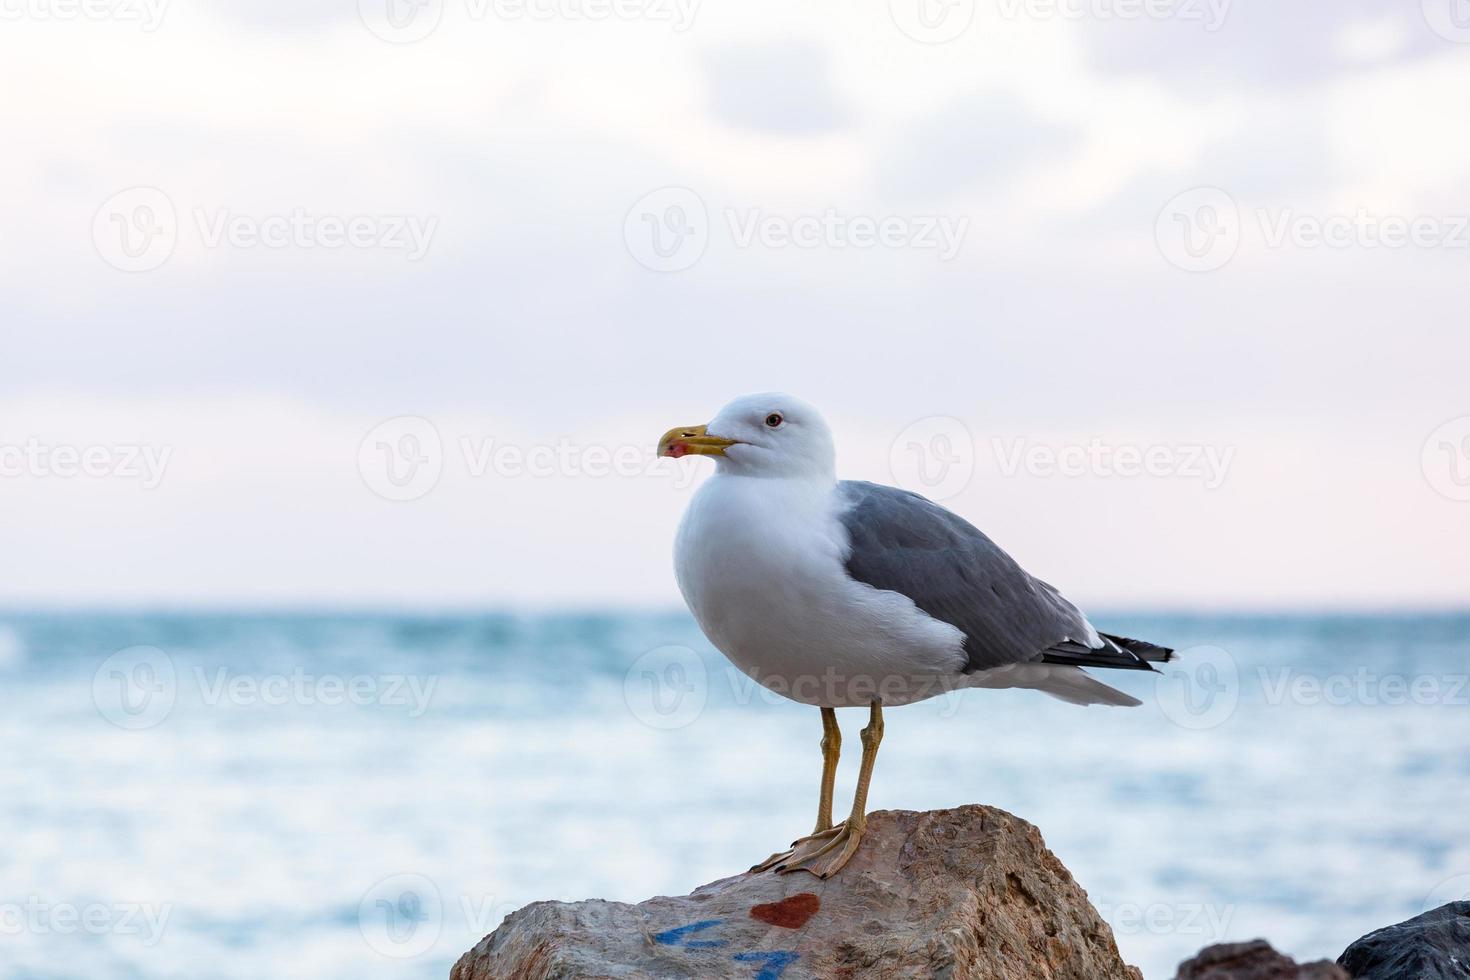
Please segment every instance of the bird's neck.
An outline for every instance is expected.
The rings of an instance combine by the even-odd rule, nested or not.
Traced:
[[[837,483],[835,477],[817,476],[812,475],[788,476],[760,475],[721,470],[704,485],[714,494],[726,494],[738,497],[756,497],[768,502],[779,501],[781,507],[788,510],[819,511],[827,507]]]

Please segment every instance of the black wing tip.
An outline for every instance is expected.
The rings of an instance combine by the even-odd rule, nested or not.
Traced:
[[[1116,644],[1123,649],[1149,662],[1159,662],[1166,663],[1176,659],[1177,654],[1174,649],[1155,644],[1150,642],[1109,634],[1099,634],[1104,638]]]
[[[1098,634],[1106,641],[1102,647],[1090,649],[1074,643],[1062,644],[1047,650],[1042,657],[1042,663],[1083,667],[1144,671],[1159,673],[1153,664],[1170,662],[1176,658],[1175,650],[1144,641],[1107,634]]]

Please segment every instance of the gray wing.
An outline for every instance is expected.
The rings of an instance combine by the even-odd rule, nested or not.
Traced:
[[[1118,637],[1101,637],[1098,648],[1087,642],[1094,633],[1083,614],[1048,584],[1032,577],[984,534],[961,517],[917,494],[868,482],[842,481],[838,487],[846,505],[839,516],[851,539],[846,564],[848,575],[876,588],[905,594],[924,612],[963,631],[967,673],[1022,662],[1040,662],[1152,670],[1147,660],[1167,660],[1170,650]],[[1158,655],[1131,648],[1134,643]]]

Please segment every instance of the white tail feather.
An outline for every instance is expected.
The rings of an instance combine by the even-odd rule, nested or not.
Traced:
[[[1045,678],[1037,681],[1034,686],[1048,695],[1073,704],[1084,705],[1098,704],[1131,707],[1140,705],[1142,701],[1100,682],[1077,667],[1053,667]]]

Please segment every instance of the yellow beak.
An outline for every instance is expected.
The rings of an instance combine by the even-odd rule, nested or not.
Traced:
[[[723,456],[726,449],[738,441],[707,434],[707,427],[703,425],[671,429],[665,433],[658,443],[658,456],[678,458],[688,455]]]

